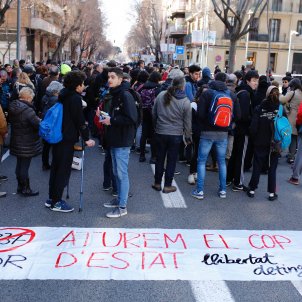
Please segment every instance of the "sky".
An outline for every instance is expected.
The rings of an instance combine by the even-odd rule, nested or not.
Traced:
[[[131,10],[134,0],[102,0],[102,6],[106,15],[107,19],[108,26],[107,31],[107,39],[111,41],[114,45],[119,46],[122,48],[125,41],[125,38],[130,29],[130,28],[133,23],[133,17],[131,14]]]

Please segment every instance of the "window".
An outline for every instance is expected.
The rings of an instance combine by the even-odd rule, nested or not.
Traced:
[[[279,42],[280,26],[281,20],[279,19],[270,19],[270,38],[272,42]]]
[[[254,40],[254,41],[258,40],[258,34],[259,20],[258,18],[254,18],[252,21],[250,26],[249,37],[250,40]]]
[[[297,22],[297,32],[300,34],[298,35],[302,35],[302,21],[301,20]]]
[[[273,0],[272,3],[272,10],[275,11],[282,11],[282,0]]]
[[[276,72],[277,58],[277,54],[275,53],[270,53],[270,70],[271,68],[272,72]]]

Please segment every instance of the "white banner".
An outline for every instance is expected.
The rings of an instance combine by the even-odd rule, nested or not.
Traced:
[[[302,232],[286,231],[206,230],[135,229],[50,228],[46,227],[28,228],[9,227],[0,229],[0,279],[40,279],[117,280],[211,280],[272,281],[302,280]]]

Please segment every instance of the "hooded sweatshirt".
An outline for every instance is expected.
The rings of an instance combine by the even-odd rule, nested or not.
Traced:
[[[223,128],[214,126],[210,123],[209,116],[210,107],[214,96],[214,90],[224,92],[228,91],[226,83],[219,81],[212,81],[209,85],[209,89],[202,93],[199,99],[197,110],[202,132],[228,132],[229,128]],[[233,116],[234,120],[238,120],[240,117],[240,109],[236,97],[235,93],[230,92],[231,99],[233,100]]]
[[[59,94],[58,102],[63,103],[63,118],[62,127],[63,137],[63,141],[74,144],[79,140],[80,133],[84,141],[89,140],[89,131],[87,125],[85,124],[85,120],[82,109],[82,99],[80,95],[76,91],[70,90],[64,87]]]

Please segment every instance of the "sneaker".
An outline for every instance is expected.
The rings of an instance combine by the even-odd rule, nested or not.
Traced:
[[[133,144],[133,146],[131,146],[130,151],[133,152],[137,149],[136,148]]]
[[[0,178],[0,182],[3,181],[7,181],[8,179],[8,177],[3,175],[1,175]]]
[[[226,191],[219,191],[218,193],[219,197],[224,199],[225,197],[226,199]]]
[[[145,156],[140,156],[139,158],[139,162],[145,162],[146,160]]]
[[[186,163],[188,161],[185,159],[179,159],[178,162],[181,163]]]
[[[152,188],[157,191],[161,191],[162,189],[161,185],[159,184],[152,184]]]
[[[7,193],[5,192],[0,192],[0,198],[6,197]]]
[[[203,191],[197,191],[197,189],[196,189],[192,191],[191,196],[200,200],[204,198],[204,194]]]
[[[118,195],[117,191],[113,191],[112,194],[113,197],[117,197]]]
[[[108,202],[103,204],[104,207],[109,208],[117,208],[119,207],[119,203],[117,199],[118,198],[116,198],[112,199],[112,200]]]
[[[270,193],[268,199],[269,201],[273,201],[277,199],[278,199],[278,195],[275,193]]]
[[[74,211],[74,208],[73,208],[67,204],[64,200],[62,200],[58,201],[53,207],[50,207],[50,210],[60,212],[65,212],[63,213],[70,212]]]
[[[176,171],[175,170],[174,175],[180,175],[182,173],[180,171]]]
[[[247,192],[247,196],[251,198],[254,198],[255,194],[255,191],[251,190],[248,190]]]
[[[114,209],[112,209],[114,210],[106,214],[106,217],[111,218],[117,218],[127,215],[127,208],[122,208],[118,207]]]
[[[108,191],[112,189],[112,187],[110,186],[108,187],[103,187],[103,191]]]
[[[247,191],[247,187],[243,186],[245,185],[240,185],[236,186],[238,185],[234,185],[233,184],[232,191],[237,192],[243,191]]]
[[[140,147],[136,148],[136,152],[135,150],[136,154],[140,154],[141,152],[140,153],[140,148],[138,148]]]
[[[228,187],[232,185],[232,181],[227,181],[226,184],[227,188]]]
[[[53,200],[49,199],[45,202],[44,206],[45,204],[45,207],[50,208],[51,206],[52,201]]]
[[[293,164],[294,163],[294,159],[290,158],[288,158],[287,161],[288,164]]]
[[[195,178],[193,174],[190,174],[188,177],[188,183],[191,185],[195,185]]]
[[[289,179],[288,178],[288,182],[294,185],[299,185],[299,180],[292,177]]]
[[[162,191],[162,192],[167,194],[170,193],[174,192],[178,189],[174,186],[165,186]]]
[[[156,164],[156,158],[152,158],[149,160],[149,164]]]

